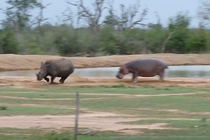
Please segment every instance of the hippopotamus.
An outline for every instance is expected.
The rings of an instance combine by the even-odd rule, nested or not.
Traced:
[[[49,78],[47,78],[47,76],[51,76],[51,83],[50,81],[51,85],[56,77],[60,77],[62,78],[58,81],[63,84],[66,79],[74,72],[74,67],[73,63],[69,60],[64,58],[61,59],[57,60],[49,60],[45,62],[46,63],[41,62],[40,70],[39,71],[36,75],[37,76],[37,80],[40,81],[43,79],[44,79],[48,82],[49,82]]]
[[[115,76],[119,79],[121,79],[126,75],[130,73],[132,73],[132,82],[134,83],[138,82],[137,76],[145,77],[153,77],[157,75],[159,76],[161,81],[165,79],[164,78],[165,69],[168,68],[167,64],[163,61],[158,59],[152,58],[146,58],[144,59],[140,59],[129,62],[125,64],[120,67],[117,75]]]

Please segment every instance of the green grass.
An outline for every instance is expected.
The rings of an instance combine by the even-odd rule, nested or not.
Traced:
[[[21,88],[7,87],[1,87],[0,93],[1,92],[5,92],[6,90],[6,92],[10,91],[17,92],[40,92],[44,90],[42,89],[25,89]]]
[[[147,124],[162,123],[168,123],[167,127],[183,128],[196,128],[201,127],[205,128],[204,127],[209,129],[210,131],[210,121],[208,119],[204,118],[196,120],[170,120],[164,119],[160,120],[156,119],[150,120],[143,120],[131,122],[124,122],[122,123],[131,124]],[[209,134],[210,136],[210,133]]]
[[[33,98],[75,98],[75,94],[73,93],[66,94],[58,93],[40,92],[42,93],[0,93],[0,97],[1,95],[4,96],[20,97]],[[97,95],[86,95],[81,93],[80,95],[82,95],[79,97],[84,98],[91,98],[89,97],[93,98],[106,97],[108,96],[99,95],[101,94]]]
[[[53,93],[53,92],[60,93],[66,93],[64,92],[73,93],[79,92],[82,93],[118,93],[123,94],[121,93],[128,94],[165,94],[176,93],[180,93],[199,92],[205,91],[210,92],[210,89],[206,88],[194,88],[176,87],[147,87],[143,86],[139,87],[129,87],[113,86],[109,86],[85,87],[64,87],[56,86],[52,87],[52,86],[50,87],[44,87],[45,91]]]
[[[196,97],[196,98],[190,95],[186,96],[166,96],[154,97],[134,98],[119,98],[105,99],[102,101],[97,100],[89,101],[84,101],[82,102],[82,106],[84,106],[95,109],[99,110],[102,109],[107,111],[111,108],[122,108],[121,112],[122,111],[125,109],[130,108],[150,108],[155,110],[160,109],[176,109],[185,111],[204,112],[208,112],[210,107],[209,100],[201,97]]]
[[[22,89],[24,90],[9,87],[1,88],[0,94],[2,93],[3,95],[4,91],[16,91],[14,92],[21,91],[25,92],[29,91],[32,92],[51,93],[74,93],[78,92],[83,93],[118,93],[123,94],[121,93],[128,94],[160,94],[179,93],[198,92],[204,92],[202,91],[210,92],[210,89],[206,88],[195,88],[177,87],[153,87],[149,86],[129,87],[122,87],[117,85],[115,86],[104,86],[90,87],[92,86],[75,87],[57,86],[43,87],[43,89],[30,89],[32,90],[26,89]]]
[[[209,105],[210,97],[210,90],[206,88],[164,87],[160,88],[148,86],[134,87],[126,87],[123,85],[119,85],[115,86],[85,87],[74,87],[52,86],[43,87],[42,89],[25,89],[6,87],[0,89],[0,96],[25,97],[26,99],[5,98],[1,97],[0,100],[0,115],[21,115],[58,114],[74,114],[75,110],[65,108],[75,107],[75,93],[80,91],[80,106],[81,110],[85,108],[91,111],[97,111],[130,114],[136,115],[137,117],[152,118],[156,118],[158,119],[132,122],[126,122],[128,123],[139,124],[168,123],[167,127],[182,128],[179,130],[158,130],[140,129],[138,130],[144,133],[141,136],[133,137],[120,136],[120,133],[112,132],[100,132],[100,135],[96,136],[79,136],[79,140],[126,140],[124,139],[141,140],[163,140],[198,139],[210,139],[210,129],[209,114],[201,114],[204,112],[209,112],[210,104]],[[0,136],[0,140],[10,139],[17,140],[23,139],[28,140],[44,139],[42,140],[63,140],[74,139],[70,136],[74,131],[70,131],[66,133],[54,134],[49,133],[45,135],[40,131],[36,131],[36,135],[30,132],[33,136],[20,137],[14,136],[5,136],[4,138]],[[190,93],[193,92],[206,92],[202,93],[189,95],[158,96],[142,97],[136,97],[132,95],[153,95],[164,94],[169,95],[173,93]],[[0,128],[1,133],[15,133],[15,131],[10,129],[4,130]],[[197,120],[168,120],[168,118],[199,119]],[[47,107],[23,106],[29,104],[45,106]],[[26,132],[28,130],[16,130],[16,133]],[[166,111],[173,109],[186,112],[180,112]],[[105,93],[114,94],[120,94],[115,96],[105,95]],[[89,95],[84,93],[96,93],[99,95]],[[89,100],[86,98],[100,98],[102,99]],[[119,95],[122,94],[131,95],[130,97]],[[55,100],[63,98],[71,100]],[[44,136],[45,137],[35,137],[39,135]],[[51,99],[49,100],[41,100],[43,99]],[[188,114],[193,112],[195,114]]]
[[[75,112],[74,110],[68,109],[64,109],[49,107],[31,107],[15,106],[5,106],[8,108],[5,110],[0,110],[0,115],[21,115],[25,114],[29,115],[33,115],[50,114],[54,115],[59,114],[74,114]]]

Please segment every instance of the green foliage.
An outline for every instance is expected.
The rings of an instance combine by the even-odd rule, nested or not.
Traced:
[[[117,44],[119,54],[136,54],[140,53],[143,49],[144,45],[143,47],[144,44],[140,38],[142,31],[141,29],[132,29],[130,30],[126,30],[123,32],[117,32],[116,35],[116,46]]]
[[[15,26],[19,29],[23,29],[28,26],[30,19],[32,15],[30,14],[30,10],[34,9],[35,8],[43,6],[35,0],[8,0],[6,1],[9,6],[11,6],[6,9],[6,15],[7,17],[6,22],[11,25]],[[6,26],[7,28],[7,23]],[[12,24],[11,22],[12,20]]]
[[[0,106],[0,111],[3,110],[7,110],[7,106]]]
[[[167,37],[168,31],[169,30],[166,30],[159,25],[160,26],[156,25],[157,26],[153,25],[151,28],[146,31],[145,30],[145,35],[144,40],[146,45],[147,43],[148,50],[153,53],[160,53],[162,52],[162,48],[164,44],[163,44]]]
[[[126,28],[122,30],[119,29],[122,24],[127,25],[129,21],[123,21],[124,23],[111,11],[109,11],[100,27],[96,27],[98,32],[93,31],[91,25],[88,27],[74,28],[73,25],[63,24],[59,24],[53,25],[45,21],[44,17],[35,23],[34,22],[35,27],[30,27],[32,19],[31,10],[38,8],[42,8],[46,7],[36,0],[7,0],[8,7],[5,10],[6,19],[2,20],[2,24],[3,30],[0,31],[0,53],[9,53],[32,54],[50,54],[55,55],[59,54],[65,56],[83,56],[112,55],[117,54],[121,55],[124,54],[128,55],[132,54],[151,53],[160,53],[164,52],[169,53],[202,53],[210,51],[210,31],[200,25],[199,28],[189,28],[191,17],[184,13],[179,13],[173,17],[169,18],[169,22],[167,28],[164,28],[160,22],[160,17],[155,25],[153,22],[148,24],[147,28]]]
[[[56,47],[59,51],[60,54],[63,55],[67,56],[70,55],[81,52],[81,44],[79,40],[79,35],[76,30],[64,27],[65,28],[61,28],[61,30],[56,33],[54,42],[56,46]]]
[[[111,54],[117,54],[118,52],[115,39],[114,32],[112,28],[108,27],[104,29],[103,29],[100,34],[100,46],[105,53],[113,55]]]
[[[14,54],[18,53],[18,49],[17,48],[18,44],[14,34],[12,31],[5,30],[1,29],[3,30],[0,30],[0,55],[1,53],[6,54],[12,53]]]
[[[43,54],[42,51],[41,46],[35,42],[27,42],[20,45],[21,50],[24,50],[20,52],[23,54]]]
[[[110,27],[114,29],[115,27],[118,23],[117,17],[115,15],[111,14],[107,16],[106,17],[104,22],[106,27]]]
[[[187,41],[187,51],[190,52],[196,53],[205,52],[207,49],[207,45],[208,37],[206,32],[203,26],[201,26],[197,29],[191,30],[190,31],[189,37]]]
[[[169,23],[168,28],[170,32],[174,32],[173,36],[171,38],[167,44],[166,49],[167,52],[176,53],[187,53],[187,40],[189,36],[189,30],[188,26],[190,25],[190,16],[189,18],[186,14],[178,13],[175,18],[170,18],[170,19]]]

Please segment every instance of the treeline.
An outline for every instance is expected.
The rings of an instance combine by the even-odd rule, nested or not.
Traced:
[[[87,27],[83,27],[75,28],[75,19],[72,18],[71,13],[64,13],[63,17],[69,17],[63,20],[62,24],[53,25],[47,22],[47,19],[43,18],[43,9],[47,7],[47,4],[45,7],[40,3],[35,0],[19,0],[19,4],[14,0],[9,0],[7,1],[11,6],[4,10],[4,11],[8,18],[2,21],[2,28],[0,31],[0,54],[6,54],[10,53],[19,54],[56,54],[68,56],[94,56],[98,55],[129,54],[152,53],[207,53],[210,49],[210,32],[204,25],[204,21],[200,23],[199,28],[189,28],[192,18],[185,13],[180,13],[170,18],[167,27],[163,27],[158,18],[157,23],[143,24],[148,11],[146,8],[139,11],[140,5],[136,4],[127,8],[123,5],[120,6],[121,10],[121,16],[114,15],[114,10],[111,3],[109,5],[109,13],[101,24],[99,21],[103,11],[102,11],[105,1],[106,0],[99,0],[95,1],[95,10],[93,13],[87,10],[82,0],[80,0],[77,4],[67,3],[71,6],[75,6],[83,9],[77,12],[78,17],[76,19],[78,27],[79,23],[79,19],[87,22]],[[40,13],[36,18],[35,22],[31,20],[32,16],[29,14],[25,14],[34,8],[40,8]],[[139,13],[141,16],[135,20],[134,19]],[[140,25],[138,29],[136,25]]]

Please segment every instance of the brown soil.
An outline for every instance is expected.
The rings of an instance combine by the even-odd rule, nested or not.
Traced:
[[[104,131],[113,131],[122,132],[126,134],[139,134],[143,133],[139,130],[128,130],[131,129],[139,129],[143,128],[152,129],[176,129],[178,128],[174,128],[166,127],[167,123],[159,123],[140,125],[130,124],[126,124],[122,122],[129,122],[141,120],[141,118],[134,118],[136,117],[129,116],[122,114],[117,114],[101,112],[94,112],[96,113],[91,113],[81,114],[79,120],[79,127],[87,128],[95,130]],[[75,116],[73,115],[45,115],[39,116],[35,115],[37,116],[4,116],[0,117],[0,126],[1,128],[5,127],[10,128],[37,128],[35,127],[44,128],[54,128],[59,129],[63,128],[74,127],[74,122]],[[143,119],[145,120],[145,118],[142,118]]]
[[[102,67],[108,67],[119,66],[125,63],[136,59],[143,58],[156,58],[164,60],[168,65],[209,65],[210,63],[210,54],[142,54],[140,55],[114,55],[110,56],[94,57],[65,57],[71,60],[73,60],[72,61],[76,68],[81,68]],[[1,54],[0,57],[0,71],[11,70],[28,70],[39,69],[40,65],[40,63],[46,61],[46,60],[62,58],[61,56],[41,55],[23,55],[5,54]]]
[[[139,79],[138,83],[131,83],[131,78],[127,77],[121,80],[114,78],[102,78],[82,77],[70,77],[66,80],[64,84],[62,84],[58,83],[59,78],[55,79],[56,84],[50,84],[44,81],[37,81],[35,77],[14,76],[2,76],[0,79],[0,86],[2,83],[2,86],[10,85],[21,88],[40,88],[44,86],[109,86],[118,85],[124,83],[125,86],[138,86],[144,86],[163,87],[179,86],[182,87],[210,87],[210,79],[202,78],[168,78],[164,80],[166,81],[161,81],[160,82],[158,78],[143,78],[139,77]]]

